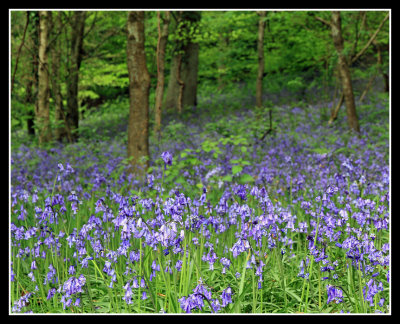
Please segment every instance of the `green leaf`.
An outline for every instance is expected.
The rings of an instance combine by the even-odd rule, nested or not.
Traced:
[[[302,303],[302,301],[300,297],[292,290],[290,288],[286,287],[285,291],[286,291],[288,295],[292,296],[294,298],[300,303]]]
[[[222,180],[227,182],[231,182],[232,180],[232,176],[231,175],[227,175],[223,177],[222,176]]]
[[[178,177],[175,181],[176,182],[182,184],[186,183],[186,179],[182,176]]]
[[[233,175],[240,173],[242,171],[243,167],[239,165],[234,165],[232,168],[232,174],[235,174]]]
[[[254,180],[254,178],[250,175],[246,173],[242,175],[241,174],[240,181],[242,183],[246,183],[255,181]]]

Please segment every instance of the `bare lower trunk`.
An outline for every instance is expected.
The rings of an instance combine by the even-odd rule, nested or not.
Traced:
[[[164,74],[165,62],[165,52],[168,36],[168,30],[170,18],[170,12],[166,11],[163,21],[163,25],[162,30],[160,24],[160,12],[157,12],[158,18],[158,28],[159,36],[157,46],[157,83],[155,95],[155,119],[154,132],[156,137],[160,139],[161,131],[161,123],[162,107],[162,103],[164,91],[164,82],[165,78]]]
[[[40,23],[39,30],[39,58],[38,81],[38,103],[36,113],[36,121],[38,129],[39,145],[50,141],[51,137],[49,119],[49,86],[48,63],[47,53],[48,41],[48,26],[51,12],[47,11],[40,11],[39,14]]]
[[[131,158],[131,172],[140,176],[144,175],[148,167],[149,151],[148,138],[149,100],[150,77],[147,69],[145,52],[144,47],[145,38],[144,29],[144,11],[132,11],[128,13],[127,30],[127,59],[129,79],[130,111],[128,125],[128,158]]]
[[[332,17],[331,28],[333,41],[339,58],[338,65],[340,78],[342,83],[342,88],[347,114],[348,123],[350,128],[351,129],[359,133],[360,131],[356,109],[352,85],[351,78],[350,70],[345,56],[343,52],[343,40],[341,30],[341,20],[339,11],[332,11]]]
[[[383,78],[384,84],[384,90],[385,92],[389,92],[389,79],[388,74],[383,71],[382,64],[382,53],[380,44],[377,43],[377,42],[373,45],[376,45],[377,51],[377,63],[378,69]]]
[[[61,42],[58,36],[54,42],[52,50],[52,87],[53,97],[55,105],[55,117],[56,127],[54,131],[55,139],[58,141],[62,141],[63,138],[67,137],[69,142],[73,142],[71,136],[67,130],[68,128],[66,124],[66,118],[64,110],[61,91],[60,76],[61,49]],[[56,31],[61,31],[62,25],[61,16],[58,12],[54,26]]]
[[[198,66],[199,48],[199,44],[190,42],[187,46],[186,51],[186,56],[182,63],[181,75],[185,86],[184,87],[182,98],[182,107],[191,107],[197,105],[197,86]]]
[[[191,40],[190,35],[193,31],[191,27],[196,26],[200,19],[200,12],[180,12],[178,15],[178,19],[177,24],[182,23],[182,25],[179,30],[179,41],[176,41],[175,46],[175,53],[173,56],[171,61],[170,76],[168,84],[164,106],[168,109],[177,109],[180,113],[183,107],[188,106],[193,106],[197,105],[197,81],[198,65],[199,45]]]
[[[35,134],[34,125],[34,110],[30,107],[34,106],[35,102],[32,92],[33,82],[34,81],[30,78],[27,83],[26,88],[26,92],[25,101],[27,105],[28,110],[27,115],[28,115],[27,122],[27,130],[29,135],[33,135]]]
[[[25,101],[27,104],[28,111],[27,112],[27,130],[29,135],[35,135],[34,120],[35,116],[34,112],[35,112],[36,96],[37,80],[37,66],[38,44],[38,24],[37,13],[34,13],[32,18],[33,22],[33,33],[31,39],[31,43],[27,45],[32,48],[35,54],[31,56],[30,65],[30,76],[28,79],[26,86],[26,92]],[[28,17],[31,16],[31,12],[27,11],[26,13]]]
[[[33,109],[28,110],[27,124],[28,134],[35,135],[35,115],[38,109],[38,99],[37,101],[38,93],[38,70],[39,62],[38,58],[39,50],[38,51],[39,45],[39,14],[38,10],[33,12],[26,12],[32,15],[31,19],[32,21],[33,30],[32,37],[26,41],[31,42],[27,45],[33,49],[31,64],[32,62],[31,79],[32,83],[26,87],[31,91],[31,95],[26,97],[32,96],[26,101],[33,105]]]
[[[71,40],[71,62],[68,73],[69,73],[67,83],[67,112],[66,116],[67,122],[72,134],[71,135],[73,141],[77,141],[78,137],[79,118],[78,93],[79,71],[82,55],[83,38],[85,19],[85,12],[79,11],[75,11],[73,17]]]
[[[176,77],[177,82],[179,86],[178,90],[179,89],[177,101],[177,110],[180,115],[182,113],[183,99],[183,93],[185,86],[185,84],[181,77],[182,55],[181,57],[180,53],[177,58],[177,62]]]

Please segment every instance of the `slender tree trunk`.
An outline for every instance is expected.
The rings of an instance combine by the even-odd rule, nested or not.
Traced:
[[[177,101],[177,110],[180,115],[182,113],[183,99],[183,92],[185,87],[185,83],[182,79],[181,76],[182,56],[180,53],[177,57],[176,79],[179,86],[179,89]]]
[[[37,99],[38,65],[38,45],[39,25],[39,21],[38,12],[33,12],[27,11],[26,14],[30,16],[31,23],[30,25],[32,29],[31,33],[31,37],[27,36],[27,46],[32,49],[32,54],[29,66],[30,70],[30,75],[28,78],[26,85],[26,92],[25,101],[27,105],[27,129],[28,135],[35,135],[35,111],[37,111]]]
[[[382,75],[384,83],[384,90],[385,92],[389,92],[389,77],[387,73],[385,73],[382,67],[382,45],[377,41],[376,37],[380,30],[384,25],[384,24],[389,17],[389,14],[387,14],[382,21],[378,28],[374,33],[375,34],[371,34],[371,39],[370,43],[372,43],[376,52],[377,56],[377,67],[380,74]],[[365,29],[369,30],[367,20],[365,14],[365,18],[363,21],[363,26]],[[368,91],[367,88],[366,91]]]
[[[162,105],[164,90],[165,74],[164,76],[165,62],[165,52],[168,36],[168,31],[170,19],[170,12],[166,11],[163,19],[163,25],[161,30],[161,21],[160,12],[157,12],[158,22],[158,32],[159,34],[157,46],[157,83],[155,95],[155,119],[154,132],[156,137],[160,139],[161,133],[161,123],[162,109]]]
[[[343,52],[343,40],[341,30],[341,19],[339,11],[333,11],[332,16],[331,29],[334,45],[338,54],[339,61],[338,64],[340,78],[342,83],[342,87],[347,114],[348,123],[350,128],[351,129],[359,133],[360,131],[356,109],[353,91],[349,66],[345,56]]]
[[[28,130],[28,134],[35,135],[35,116],[38,109],[38,81],[39,59],[38,57],[39,53],[39,38],[40,20],[38,11],[32,11],[32,22],[33,30],[32,35],[30,39],[27,39],[32,42],[31,48],[33,49],[32,58],[32,96],[33,110],[28,110],[27,126]]]
[[[185,58],[182,62],[181,74],[184,85],[183,93],[182,98],[182,107],[191,107],[197,105],[197,91],[198,69],[199,45],[199,43],[189,42],[185,50]]]
[[[128,126],[128,158],[131,158],[131,172],[143,176],[148,167],[149,151],[148,139],[149,127],[149,98],[150,78],[146,64],[145,45],[144,22],[144,11],[130,11],[128,14],[127,27],[127,60],[129,79],[130,110]]]
[[[50,91],[49,86],[48,59],[47,55],[48,41],[48,26],[51,15],[51,11],[40,11],[39,14],[40,23],[39,34],[39,58],[38,81],[38,104],[36,114],[36,118],[39,134],[39,145],[50,141],[51,137],[49,118],[49,95]]]
[[[266,11],[261,11],[257,12],[259,16],[258,31],[257,45],[258,53],[258,70],[256,86],[256,106],[260,108],[262,107],[262,90],[264,70],[264,37],[265,23]]]
[[[197,85],[198,63],[199,47],[198,43],[192,41],[192,34],[201,18],[201,13],[196,11],[194,12],[185,11],[179,13],[176,23],[179,28],[178,32],[179,36],[179,40],[175,44],[175,53],[171,61],[170,76],[167,89],[165,103],[164,105],[166,109],[174,108],[178,110],[178,112],[182,111],[182,107],[189,106],[197,106]]]
[[[86,13],[82,11],[74,11],[72,20],[71,43],[71,50],[70,65],[68,73],[69,73],[67,80],[67,110],[66,119],[71,132],[72,140],[75,141],[78,139],[79,115],[78,104],[78,94],[79,72],[82,56],[83,37]]]
[[[34,110],[30,108],[32,107],[30,106],[34,106],[35,102],[32,91],[33,85],[33,81],[30,77],[26,85],[26,92],[25,101],[29,110],[28,111],[27,126],[27,130],[29,135],[33,135],[35,134],[34,125]]]
[[[332,109],[330,118],[328,122],[328,124],[330,124],[337,119],[339,110],[343,103],[344,99],[344,95],[342,92],[339,101],[334,109]]]
[[[356,114],[353,91],[348,87],[351,86],[351,80],[349,66],[357,61],[374,41],[379,32],[389,18],[389,12],[383,19],[377,29],[364,46],[358,53],[350,57],[347,63],[343,50],[343,40],[341,32],[341,25],[340,12],[336,11],[332,12],[332,17],[331,21],[327,21],[317,16],[315,18],[331,28],[332,35],[334,44],[338,53],[339,59],[338,70],[339,68],[339,74],[342,84],[343,91],[342,96],[344,96],[346,104],[348,121],[351,129],[359,129],[358,119]],[[335,115],[331,114],[330,123],[336,118],[340,105],[333,111]],[[362,21],[362,28],[366,27],[366,15],[361,15]],[[356,51],[357,43],[353,47],[353,51]],[[343,90],[346,89],[346,92]]]
[[[373,74],[370,78],[363,92],[360,97],[359,102],[361,103],[364,99],[366,95],[370,89],[373,83],[373,82],[377,76],[377,74]]]
[[[22,40],[17,52],[16,57],[14,69],[12,76],[11,85],[11,90],[10,92],[12,93],[14,85],[15,77],[18,65],[18,63],[22,47],[23,47],[25,40],[25,38],[29,23],[30,12],[28,10],[26,13],[26,21],[23,33]]]
[[[382,67],[383,63],[382,58],[382,54],[381,45],[375,40],[373,43],[377,53],[377,67],[380,74],[382,75],[384,83],[384,90],[385,92],[389,92],[389,77],[387,73],[385,73]]]
[[[54,131],[56,141],[62,141],[66,137],[70,143],[72,142],[72,138],[69,132],[69,128],[67,124],[66,117],[64,110],[61,89],[60,67],[61,61],[61,43],[60,36],[58,36],[54,41],[52,48],[52,74],[51,78],[52,82],[52,89],[55,105],[55,115],[56,127]],[[57,13],[57,14],[54,26],[55,31],[60,33],[62,28],[61,13]]]

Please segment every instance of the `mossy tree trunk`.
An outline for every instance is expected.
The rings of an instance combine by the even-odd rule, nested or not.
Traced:
[[[176,38],[175,43],[174,54],[171,61],[170,73],[165,102],[164,107],[168,109],[176,109],[180,113],[183,107],[197,105],[197,84],[198,66],[199,44],[193,40],[196,29],[201,18],[201,13],[197,11],[192,12],[188,11],[175,13]]]

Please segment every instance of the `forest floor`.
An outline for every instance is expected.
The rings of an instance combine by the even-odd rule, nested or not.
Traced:
[[[389,305],[389,257],[388,253],[390,172],[389,159],[389,102],[385,94],[371,94],[363,105],[357,105],[361,131],[358,136],[348,131],[344,106],[334,124],[328,125],[330,106],[321,105],[295,104],[275,105],[255,110],[251,99],[203,98],[197,108],[188,109],[180,116],[169,114],[164,116],[161,141],[150,137],[150,169],[146,181],[135,179],[127,172],[128,161],[126,157],[128,108],[126,100],[104,105],[96,111],[87,112],[80,125],[80,141],[73,144],[54,143],[43,150],[33,146],[22,135],[12,134],[11,161],[11,225],[12,272],[31,295],[31,307],[21,301],[25,295],[13,281],[11,292],[13,311],[56,312],[68,310],[79,312],[159,312],[168,306],[171,313],[183,311],[267,312],[387,312]],[[164,221],[175,221],[178,228],[172,231],[179,243],[158,241],[161,246],[174,248],[174,253],[164,257],[175,262],[184,262],[185,275],[180,282],[164,278],[155,279],[156,286],[147,285],[145,291],[152,295],[152,301],[143,297],[131,306],[126,282],[129,272],[122,273],[124,267],[115,265],[118,278],[114,291],[121,291],[113,297],[113,275],[104,267],[111,289],[92,291],[97,297],[95,305],[85,296],[80,307],[66,304],[66,298],[73,296],[60,288],[57,301],[42,302],[52,287],[56,288],[69,277],[67,269],[60,272],[58,284],[35,284],[28,266],[19,265],[41,257],[32,252],[39,237],[28,235],[28,228],[47,228],[55,234],[43,234],[42,250],[57,248],[86,279],[98,277],[95,267],[102,269],[113,256],[107,254],[98,259],[94,240],[86,245],[86,252],[81,256],[77,245],[67,243],[66,238],[77,240],[76,232],[93,229],[93,218],[102,202],[113,210],[115,215],[103,216],[103,226],[121,231],[119,223],[125,199],[138,199],[142,205],[142,217],[152,229],[142,246],[146,252],[147,276],[152,270],[151,261],[165,267],[163,254],[153,257],[151,240],[156,240],[167,225]],[[200,276],[209,287],[217,287],[204,304],[191,298],[192,287],[205,289],[203,295],[211,294],[204,285],[196,283]],[[261,258],[263,253],[273,256],[270,266],[277,271],[268,272],[262,280],[254,258]],[[42,212],[51,205],[64,207],[72,221],[56,222],[57,215]],[[187,257],[177,248],[189,245],[188,237],[201,241],[206,256],[197,251],[195,243]],[[111,239],[118,259],[125,260],[127,254],[122,251],[122,231],[120,240]],[[354,261],[354,244],[365,255],[362,267]],[[84,255],[93,257],[99,265],[90,264],[88,273],[81,264]],[[222,276],[230,265],[249,282],[249,287],[230,270],[231,276]],[[195,220],[209,227],[209,232],[193,227],[192,213],[197,213]],[[319,235],[326,248],[308,243],[310,236]],[[157,214],[157,203],[165,213],[162,219],[153,220],[146,212]],[[307,282],[304,278],[304,261],[307,257],[308,274],[320,280]],[[37,276],[45,276],[51,259],[45,258]],[[280,251],[273,255],[274,235],[278,236]],[[238,246],[238,237],[247,237],[250,246]],[[161,154],[167,151],[172,155],[172,164],[166,163]],[[187,204],[188,212],[176,205],[181,196]],[[332,271],[318,272],[318,262],[321,268],[332,265]],[[266,134],[270,126],[268,109],[272,109],[272,131]],[[333,287],[340,287],[347,293],[342,297]],[[31,253],[25,254],[20,248],[31,246]],[[125,292],[126,305],[121,305],[121,295]],[[191,261],[200,263],[195,272]],[[278,232],[271,231],[271,224],[276,224]],[[350,273],[348,265],[353,261],[354,270]],[[350,244],[348,240],[353,237],[359,240]],[[182,268],[175,266],[172,276]],[[22,225],[24,234],[17,234]],[[324,252],[330,256],[325,263]],[[246,207],[253,211],[243,214]],[[258,245],[261,234],[263,246]],[[56,244],[48,237],[57,238]],[[281,281],[282,270],[286,279]],[[320,221],[322,228],[316,233]],[[347,244],[347,249],[338,247]]]

